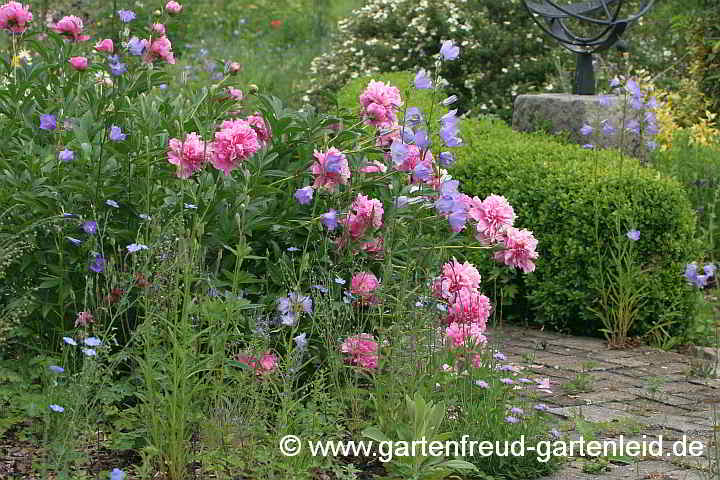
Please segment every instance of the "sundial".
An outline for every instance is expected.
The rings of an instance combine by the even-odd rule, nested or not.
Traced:
[[[583,2],[571,3],[549,0],[532,1],[523,0],[524,5],[538,26],[547,34],[555,39],[564,47],[577,54],[574,93],[580,95],[595,95],[595,82],[592,55],[606,50],[615,45],[631,23],[637,20],[651,8],[655,0],[645,0],[635,14],[622,18],[620,17],[623,6],[629,4],[629,0],[588,0]],[[573,32],[569,21],[586,29],[593,28],[593,33],[581,35]]]

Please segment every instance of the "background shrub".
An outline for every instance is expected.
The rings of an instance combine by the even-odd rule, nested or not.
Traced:
[[[690,50],[692,57],[690,69],[691,77],[699,83],[701,89],[711,102],[710,108],[714,112],[720,112],[720,25],[717,20],[720,15],[720,4],[713,0],[703,0],[699,9],[695,10],[689,17],[690,28],[688,29],[690,40]]]
[[[693,309],[693,303],[682,275],[685,265],[698,251],[698,244],[693,238],[695,231],[695,216],[683,187],[677,182],[616,153],[609,151],[588,152],[577,146],[563,145],[544,137],[516,133],[500,123],[484,120],[468,120],[462,135],[469,146],[458,154],[458,162],[451,172],[465,187],[465,193],[483,198],[492,193],[503,193],[518,213],[518,222],[534,232],[539,241],[537,269],[534,274],[516,278],[535,322],[561,330],[597,336],[602,325],[588,309],[595,304],[598,277],[601,267],[609,263],[609,247],[613,245],[613,238],[635,228],[642,233],[636,245],[639,257],[643,259],[644,279],[647,286],[647,303],[636,322],[633,334],[654,332],[671,321],[675,333],[682,331]],[[480,264],[480,256],[470,254],[468,258]]]
[[[437,46],[442,40],[453,39],[463,50],[463,55],[456,61],[443,65],[442,76],[449,84],[448,89],[459,96],[461,108],[497,113],[506,118],[510,118],[513,95],[543,88],[547,76],[554,68],[549,56],[546,41],[518,0],[451,0],[447,2],[424,2],[372,0],[338,24],[338,33],[328,52],[314,59],[311,68],[314,77],[310,93],[315,94],[325,90],[337,91],[349,80],[366,73],[385,72],[431,68],[437,57]]]

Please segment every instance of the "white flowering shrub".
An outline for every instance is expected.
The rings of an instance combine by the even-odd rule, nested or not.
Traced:
[[[512,102],[517,94],[544,90],[554,69],[550,54],[555,45],[551,45],[542,35],[518,0],[450,0],[442,2],[399,0],[371,0],[337,25],[339,31],[327,53],[314,59],[311,66],[313,77],[310,95],[338,91],[349,79],[381,72],[412,70],[432,67],[437,59],[437,46],[441,41],[450,39],[463,48],[462,60],[443,64],[441,75],[448,83],[451,91],[460,97],[461,108],[479,113],[495,113],[507,119],[511,116]]]

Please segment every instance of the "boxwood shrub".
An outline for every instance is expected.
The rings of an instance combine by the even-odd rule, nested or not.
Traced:
[[[535,273],[517,277],[518,287],[534,321],[558,330],[590,335],[600,335],[601,322],[588,308],[596,306],[598,280],[602,265],[612,265],[610,255],[616,236],[624,236],[629,229],[641,231],[641,237],[634,245],[643,269],[643,280],[647,288],[646,301],[631,333],[638,335],[653,333],[682,334],[692,317],[695,299],[682,275],[686,263],[694,259],[700,250],[695,237],[695,215],[683,186],[678,182],[615,152],[609,151],[589,151],[574,145],[561,144],[549,137],[521,134],[498,122],[469,119],[463,123],[463,137],[468,145],[458,153],[458,161],[451,173],[459,180],[465,193],[483,198],[492,193],[504,195],[515,208],[518,215],[517,224],[533,231],[539,241],[538,250],[540,256]]]
[[[695,238],[695,215],[683,186],[674,180],[613,151],[589,151],[578,146],[565,144],[547,136],[514,132],[501,121],[487,119],[465,119],[460,125],[466,146],[456,150],[458,161],[449,173],[461,182],[461,190],[469,195],[483,198],[492,193],[504,195],[516,209],[518,226],[532,230],[539,241],[538,250],[540,254],[535,273],[500,277],[502,287],[515,296],[510,309],[505,305],[504,316],[519,316],[560,331],[601,336],[602,323],[588,308],[596,306],[598,280],[602,265],[608,266],[614,238],[631,241],[623,235],[632,228],[641,231],[641,237],[633,245],[642,264],[647,300],[631,333],[637,335],[652,333],[682,334],[692,315],[696,298],[682,276],[685,264],[699,255],[700,247]],[[356,108],[358,96],[371,78],[354,79],[338,95],[340,106]],[[464,256],[477,265],[485,279],[498,278],[499,269],[488,260],[486,254],[469,251]],[[402,89],[413,75],[408,73],[373,75],[374,80],[388,81]],[[414,91],[407,105],[429,110],[430,98],[427,92]],[[486,283],[487,292],[499,306],[498,290]]]

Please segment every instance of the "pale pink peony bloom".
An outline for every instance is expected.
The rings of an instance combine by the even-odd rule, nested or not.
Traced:
[[[385,131],[377,133],[383,133],[376,136],[376,147],[389,147],[395,139],[401,140],[401,126],[395,123],[390,126],[383,129]]]
[[[447,299],[452,299],[456,293],[463,289],[475,290],[480,287],[481,277],[477,269],[470,262],[459,263],[454,257],[452,261],[443,265],[443,272],[441,276],[435,279],[432,288],[434,296]]]
[[[446,334],[449,340],[451,340],[451,347],[457,348],[457,347],[477,345],[476,346],[487,344],[487,338],[483,335],[484,329],[481,325],[473,323],[458,323],[452,322],[446,329]]]
[[[75,57],[70,57],[69,62],[73,68],[77,70],[82,71],[86,70],[88,67],[88,60],[86,57],[79,56]]]
[[[278,361],[276,356],[270,352],[266,352],[258,358],[245,354],[239,354],[235,356],[235,360],[240,363],[246,364],[254,370],[256,375],[260,376],[271,373],[276,369]]]
[[[152,32],[164,36],[166,32],[164,24],[160,23],[154,23],[152,26]]]
[[[428,150],[423,153],[416,145],[409,144],[405,146],[408,148],[408,153],[402,163],[395,163],[396,170],[410,172],[417,166],[422,163],[424,163],[432,169],[432,167],[434,160],[432,153]]]
[[[491,306],[489,298],[475,290],[462,289],[458,292],[452,300],[448,310],[447,323],[471,323],[479,325],[484,332],[487,321],[491,312]]]
[[[149,48],[144,58],[145,63],[151,63],[156,60],[161,59],[165,60],[168,64],[175,64],[174,54],[173,56],[171,41],[165,36],[153,38]]]
[[[177,166],[176,175],[180,178],[187,179],[196,171],[202,168],[207,161],[211,157],[210,145],[205,143],[197,133],[192,132],[187,134],[184,141],[174,138],[169,140],[169,148],[167,157],[169,163]]]
[[[269,126],[262,115],[258,111],[253,115],[248,116],[247,121],[255,130],[257,134],[259,141],[263,144],[267,144],[271,138],[271,131]]]
[[[369,299],[373,296],[372,293],[379,285],[379,281],[373,273],[367,272],[360,272],[352,276],[351,283],[351,293],[365,299]]]
[[[395,111],[403,103],[400,94],[399,90],[395,87],[385,83],[371,80],[365,91],[360,95],[359,100],[362,107],[362,114],[368,124],[379,128],[384,127],[391,127],[395,124],[397,119]]]
[[[9,31],[13,33],[23,33],[27,30],[28,23],[32,21],[33,17],[32,13],[29,11],[30,5],[24,6],[20,3],[13,1],[12,1],[0,6],[0,29]]]
[[[171,0],[166,3],[165,8],[166,11],[171,14],[175,14],[179,13],[183,9],[182,5],[175,1]]]
[[[365,173],[385,173],[387,170],[387,166],[381,162],[376,160],[374,160],[360,168],[360,172]]]
[[[277,366],[277,357],[269,352],[265,352],[260,358],[256,370],[258,374],[271,373]]]
[[[477,221],[477,239],[482,242],[494,243],[497,242],[504,228],[512,226],[515,216],[513,209],[510,205],[505,197],[497,195],[491,195],[482,201],[477,197],[473,198],[471,207],[468,213],[469,217]]]
[[[243,100],[244,96],[243,91],[232,87],[228,87],[228,93],[230,97],[238,101],[239,101]]]
[[[377,354],[378,346],[372,335],[366,333],[362,333],[347,338],[341,345],[341,352],[350,356],[345,360],[352,364],[360,366],[369,369],[373,369],[377,367]]]
[[[77,42],[89,40],[90,36],[82,34],[84,27],[83,20],[76,16],[72,15],[64,17],[54,25],[51,28],[56,32],[70,38],[73,42]]]
[[[113,40],[111,39],[103,39],[103,40],[97,43],[94,47],[96,51],[100,52],[104,52],[111,53],[114,51],[114,47]]]
[[[350,178],[351,174],[346,156],[336,148],[332,147],[326,152],[314,151],[314,160],[310,167],[310,171],[314,175],[315,179],[313,186],[316,188],[323,187],[329,191],[334,192],[339,184],[346,185]]]
[[[78,312],[77,317],[75,323],[75,327],[86,327],[90,324],[94,322],[94,318],[92,314],[87,311]]]
[[[366,195],[359,194],[351,206],[351,211],[343,221],[343,224],[347,227],[349,235],[353,238],[357,239],[363,236],[368,228],[380,228],[382,225],[382,218],[384,211],[382,204],[378,199],[369,199]]]
[[[358,194],[351,207],[355,211],[357,215],[367,218],[371,226],[375,228],[380,228],[382,225],[382,218],[384,211],[382,203],[376,199],[371,199],[364,195]]]
[[[532,232],[525,229],[521,230],[513,227],[507,227],[504,233],[502,241],[504,249],[495,253],[494,256],[495,260],[500,261],[509,266],[522,269],[524,273],[535,271],[535,265],[532,260],[537,259],[539,255],[536,251],[537,241],[534,237]]]
[[[232,170],[238,167],[240,163],[252,155],[261,148],[256,131],[252,127],[247,121],[239,119],[225,121],[220,125],[220,130],[215,133],[214,140],[211,144],[211,152],[210,161],[216,169],[223,171],[225,175],[229,175]]]

